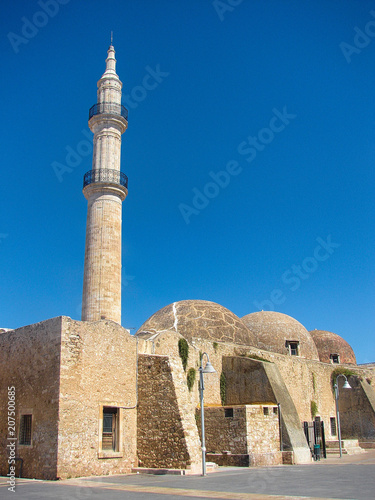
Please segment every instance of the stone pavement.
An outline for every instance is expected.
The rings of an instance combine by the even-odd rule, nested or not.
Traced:
[[[105,499],[112,500],[172,500],[178,498],[248,500],[273,500],[296,499],[325,500],[334,499],[375,500],[375,449],[357,455],[345,456],[343,458],[333,457],[306,465],[250,468],[220,468],[205,477],[199,476],[146,475],[135,474],[75,479],[54,482],[20,479],[16,480],[16,493],[7,491],[6,478],[0,478],[0,499],[18,499],[42,500],[46,499],[65,500]]]

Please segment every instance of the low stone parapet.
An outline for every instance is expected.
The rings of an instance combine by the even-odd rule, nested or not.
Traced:
[[[271,452],[267,453],[236,454],[226,453],[206,453],[207,460],[215,463],[220,466],[233,467],[246,467],[269,466],[280,465],[284,463],[283,458],[283,452]],[[288,458],[290,461],[290,456]]]

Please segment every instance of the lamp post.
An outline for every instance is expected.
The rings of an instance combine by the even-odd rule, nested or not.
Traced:
[[[204,390],[204,382],[203,373],[215,373],[216,371],[210,363],[208,354],[204,352],[201,358],[201,364],[199,368],[200,378],[200,395],[201,417],[201,438],[202,460],[202,475],[205,476],[206,474],[206,456],[205,439],[204,416],[204,398],[203,394]],[[205,354],[207,358],[207,362],[205,367],[203,369],[203,358]]]
[[[339,374],[336,378],[336,380],[334,386],[335,393],[336,415],[338,433],[339,445],[340,454],[340,458],[342,458],[342,452],[341,431],[340,418],[339,411],[338,402],[339,394],[338,381],[339,377],[344,377],[345,381],[343,387],[343,389],[351,389],[351,387],[348,381],[346,376],[343,374]]]

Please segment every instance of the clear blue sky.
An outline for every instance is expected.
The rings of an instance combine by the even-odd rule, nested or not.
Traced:
[[[234,0],[212,1],[138,0],[39,2],[35,1],[3,0],[1,7],[1,93],[0,276],[0,327],[14,328],[64,314],[80,320],[87,203],[81,192],[83,174],[92,168],[87,113],[96,100],[96,83],[104,71],[106,54],[113,29],[118,71],[129,108],[129,127],[122,139],[122,170],[129,176],[129,194],[123,205],[123,326],[136,329],[152,314],[169,303],[184,299],[203,299],[218,302],[240,316],[271,307],[298,319],[308,329],[327,329],[344,337],[354,348],[359,363],[375,361],[374,300],[375,23],[375,1],[348,0]],[[141,88],[150,71],[158,74],[149,89]],[[54,161],[71,169],[58,177],[53,168]],[[67,148],[77,154],[67,165]]]

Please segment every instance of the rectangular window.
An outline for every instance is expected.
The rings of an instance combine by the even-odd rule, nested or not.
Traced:
[[[274,407],[273,409],[273,413],[276,415],[278,415],[278,407]]]
[[[286,346],[289,350],[290,355],[295,356],[299,356],[299,342],[297,341],[286,341]]]
[[[263,407],[263,412],[264,416],[268,416],[269,414],[269,407]]]
[[[290,344],[290,354],[293,356],[298,356],[298,344],[297,342],[293,342],[291,343]]]
[[[339,354],[330,354],[330,358],[332,363],[337,364],[339,364],[340,363]]]
[[[232,418],[234,415],[233,408],[226,408],[225,407],[224,412],[225,417]]]
[[[330,422],[331,436],[336,436],[337,434],[336,422],[336,418],[334,417],[330,417]]]
[[[21,415],[20,424],[19,444],[22,445],[31,445],[31,441],[32,419],[32,415],[30,414],[24,414],[26,415]]]
[[[102,449],[107,450],[118,451],[118,429],[119,425],[118,416],[119,415],[118,408],[112,407],[103,407],[103,421],[102,444]]]

